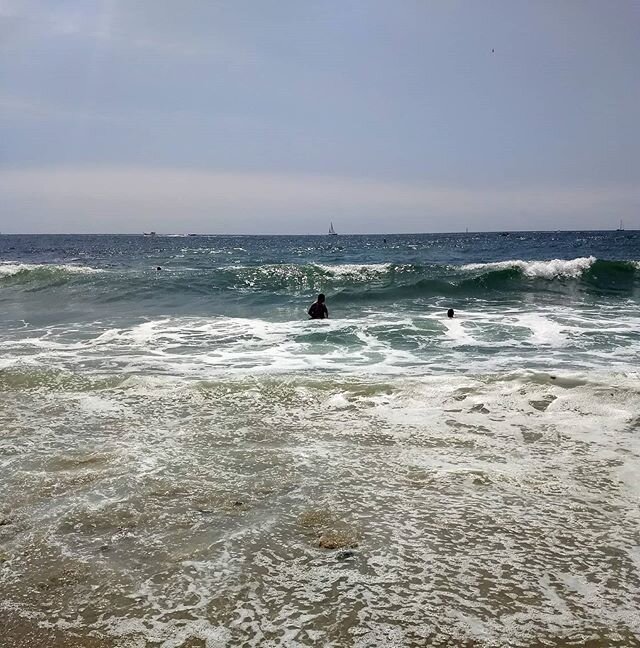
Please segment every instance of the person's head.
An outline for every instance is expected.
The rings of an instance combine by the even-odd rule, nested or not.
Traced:
[[[325,301],[325,295],[321,293],[321,294],[318,295],[317,300],[318,303],[324,303]]]
[[[450,318],[453,318],[454,316],[454,309],[450,308],[447,312],[447,316]]]

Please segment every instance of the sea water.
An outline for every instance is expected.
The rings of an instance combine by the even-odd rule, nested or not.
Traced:
[[[0,238],[0,580],[2,611],[72,637],[98,637],[114,646],[585,646],[640,646],[640,232],[524,233],[279,237],[5,236]],[[305,312],[319,291],[326,293],[330,320],[310,321]]]

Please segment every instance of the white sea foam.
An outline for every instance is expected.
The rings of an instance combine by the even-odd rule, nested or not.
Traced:
[[[339,277],[361,277],[365,278],[372,275],[381,275],[387,273],[392,267],[392,263],[375,263],[373,264],[339,264],[335,265],[321,264],[317,264],[317,267],[334,276]]]
[[[135,646],[151,642],[169,648],[200,640],[208,646],[275,645],[285,636],[289,645],[343,645],[345,626],[368,648],[393,640],[397,646],[413,645],[416,637],[438,639],[446,621],[446,641],[524,647],[586,632],[640,631],[637,603],[637,489],[624,485],[640,468],[633,425],[639,395],[637,377],[602,372],[554,375],[522,371],[476,376],[456,374],[384,381],[249,376],[188,385],[170,375],[152,380],[142,377],[99,393],[116,407],[77,408],[89,394],[64,391],[29,393],[5,422],[3,442],[11,441],[12,469],[0,475],[20,529],[11,543],[12,561],[2,569],[3,599],[29,607],[55,609],[59,618],[72,620],[75,629],[103,633]],[[318,535],[336,529],[358,540],[352,557],[340,562],[337,551],[319,548]],[[33,604],[23,595],[44,581]],[[613,561],[619,567],[617,579],[610,578]],[[21,417],[33,425],[26,435]]]
[[[0,262],[0,277],[15,275],[19,273],[41,270],[51,270],[79,274],[89,274],[103,272],[102,270],[97,269],[86,266],[82,266],[69,264],[25,264],[21,263],[17,264],[9,262]]]
[[[527,277],[538,277],[548,279],[552,279],[556,277],[578,277],[596,261],[596,257],[590,256],[588,257],[581,257],[569,260],[557,259],[545,261],[536,261],[510,260],[498,262],[480,263],[474,263],[461,266],[461,269],[470,271],[481,270],[499,270],[513,268],[519,268]]]
[[[560,324],[549,317],[538,313],[522,313],[514,317],[514,325],[524,327],[530,331],[530,336],[527,341],[534,344],[539,345],[564,346],[567,342],[567,333],[574,328]]]
[[[287,279],[299,279],[304,283],[307,279],[307,273],[319,270],[329,277],[356,280],[367,281],[373,278],[384,276],[394,265],[390,263],[380,263],[378,264],[339,264],[335,265],[323,264],[313,264],[309,265],[297,264],[267,264],[259,266],[250,266],[235,264],[225,266],[221,269],[235,272],[242,276],[246,276],[248,282],[252,285],[257,278],[281,277]]]
[[[6,329],[0,337],[4,367],[25,365],[72,371],[78,362],[96,372],[119,370],[128,374],[167,373],[190,378],[205,378],[214,376],[319,371],[372,375],[427,374],[454,366],[464,372],[495,371],[509,367],[514,363],[532,367],[572,367],[579,366],[625,368],[633,357],[640,357],[640,342],[635,334],[640,324],[640,313],[630,310],[608,313],[606,304],[578,315],[565,307],[531,312],[527,309],[506,308],[498,314],[490,310],[458,311],[456,318],[448,320],[441,311],[412,317],[406,314],[376,313],[354,319],[275,321],[227,317],[202,318],[184,317],[155,319],[120,328],[94,324],[80,326],[72,337],[58,327]]]

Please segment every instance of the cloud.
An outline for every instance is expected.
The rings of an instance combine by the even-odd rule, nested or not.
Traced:
[[[0,121],[17,121],[32,120],[45,122],[51,120],[82,121],[80,120],[120,123],[124,120],[117,115],[93,110],[86,110],[76,107],[68,107],[44,100],[31,97],[5,94],[0,93]],[[133,113],[133,117],[140,117],[139,113]]]
[[[74,2],[58,4],[36,0],[0,0],[0,21],[4,20],[12,28],[7,30],[6,39],[0,40],[0,48],[31,50],[34,45],[60,47],[64,41],[79,41],[125,56],[160,58],[171,61],[210,62],[256,65],[259,57],[250,43],[239,44],[235,38],[225,33],[224,24],[215,29],[216,6],[201,5],[195,17],[181,6],[168,4],[162,7],[156,2],[121,3],[114,0],[103,0],[93,3]]]
[[[612,226],[616,219],[635,213],[640,203],[640,188],[632,186],[574,187],[529,187],[497,189],[426,185],[318,175],[222,172],[163,168],[103,167],[95,168],[0,169],[0,190],[4,205],[0,226],[1,231],[137,232],[142,230],[256,233],[323,232],[326,219],[339,219],[343,231],[450,231],[482,221],[484,229],[587,228]],[[535,225],[529,218],[535,214]]]

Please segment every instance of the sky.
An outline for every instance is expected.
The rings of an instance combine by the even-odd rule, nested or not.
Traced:
[[[326,233],[331,220],[339,233],[587,229],[640,228],[640,3],[635,0],[477,0],[218,0],[0,0],[0,233],[91,233]]]

